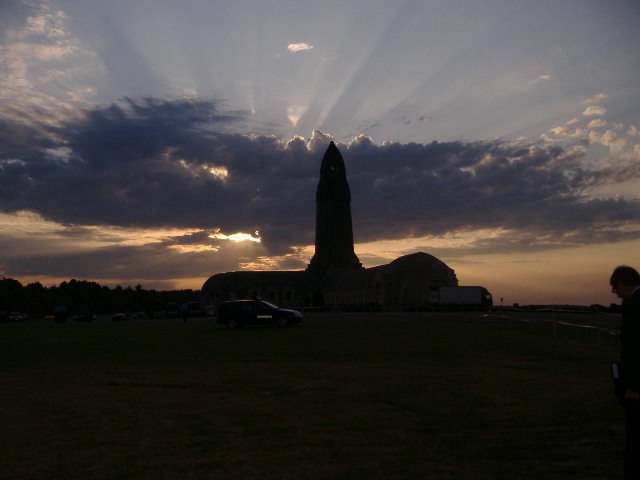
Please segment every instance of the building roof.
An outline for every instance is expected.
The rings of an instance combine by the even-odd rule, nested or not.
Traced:
[[[238,287],[247,287],[270,284],[277,285],[288,285],[299,286],[301,282],[306,281],[308,274],[304,271],[237,271],[216,274],[210,277],[201,288],[208,291],[212,290],[214,286],[219,286],[224,285]]]
[[[380,267],[385,273],[389,274],[398,275],[402,273],[407,273],[424,274],[424,272],[430,272],[445,273],[454,272],[445,263],[432,255],[422,252],[418,252],[397,258],[390,263]]]

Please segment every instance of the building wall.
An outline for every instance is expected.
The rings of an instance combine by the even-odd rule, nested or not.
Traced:
[[[427,305],[432,302],[434,288],[438,286],[457,286],[458,282],[454,271],[438,259],[425,253],[416,253],[398,258],[387,265],[364,269],[354,251],[351,211],[351,195],[347,180],[344,161],[335,144],[331,142],[322,160],[320,178],[316,194],[316,250],[306,271],[288,272],[228,272],[212,276],[202,287],[203,303],[216,305],[225,300],[260,298],[284,307],[332,305],[368,305],[375,304],[383,306],[410,305]]]
[[[387,265],[365,269],[353,270],[348,269],[335,271],[318,282],[308,271],[286,272],[230,272],[213,276],[202,286],[203,303],[217,305],[222,301],[229,300],[259,298],[283,307],[337,306],[342,305],[359,306],[376,304],[384,307],[428,305],[434,301],[434,291],[440,286],[458,286],[458,281],[454,271],[435,257],[424,253],[418,253],[402,257]]]
[[[203,303],[217,305],[223,301],[230,300],[259,298],[282,307],[305,306],[311,306],[313,290],[309,284],[309,276],[303,271],[295,272],[230,272],[214,275],[202,286]]]

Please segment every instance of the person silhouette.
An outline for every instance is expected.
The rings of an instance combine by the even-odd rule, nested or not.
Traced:
[[[624,479],[640,479],[640,275],[634,268],[627,266],[618,266],[611,275],[610,282],[612,292],[622,299],[622,318],[620,339],[621,341],[619,371],[621,385],[619,389],[620,397],[625,413]]]

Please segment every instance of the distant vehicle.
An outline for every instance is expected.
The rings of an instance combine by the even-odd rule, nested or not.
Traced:
[[[206,316],[215,316],[215,312],[216,310],[214,305],[209,305],[205,306],[205,312]]]
[[[89,322],[97,319],[96,315],[92,313],[91,307],[85,306],[79,308],[78,312],[79,313],[74,316],[74,320],[77,321],[85,321]]]
[[[145,313],[143,312],[136,312],[131,315],[131,317],[134,319],[141,319],[145,318]]]
[[[302,321],[303,316],[300,312],[293,310],[283,309],[262,300],[239,300],[222,302],[218,307],[216,323],[226,325],[230,328],[241,328],[247,325],[277,325],[281,327],[291,326]]]
[[[467,307],[490,308],[493,304],[491,295],[486,288],[479,286],[440,286],[438,289],[437,306],[462,307]]]
[[[59,306],[54,308],[54,318],[56,322],[66,322],[68,315],[68,308],[65,306]]]
[[[202,310],[198,302],[189,302],[187,305],[187,313],[189,317],[200,317],[202,314]]]
[[[10,312],[8,316],[8,320],[11,322],[20,322],[25,320],[26,319],[24,315],[22,313],[18,312]]]
[[[123,313],[117,313],[112,316],[112,321],[125,321],[128,319],[126,315]]]
[[[167,304],[165,311],[166,318],[176,318],[180,316],[181,316],[180,306],[176,303],[172,302]]]

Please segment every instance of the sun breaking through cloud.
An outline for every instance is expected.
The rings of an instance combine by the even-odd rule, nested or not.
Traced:
[[[238,243],[246,241],[250,241],[260,243],[261,241],[260,237],[258,232],[255,232],[255,238],[252,234],[239,233],[228,235],[223,234],[218,231],[217,232],[209,235],[209,238],[217,239],[228,240]]]

